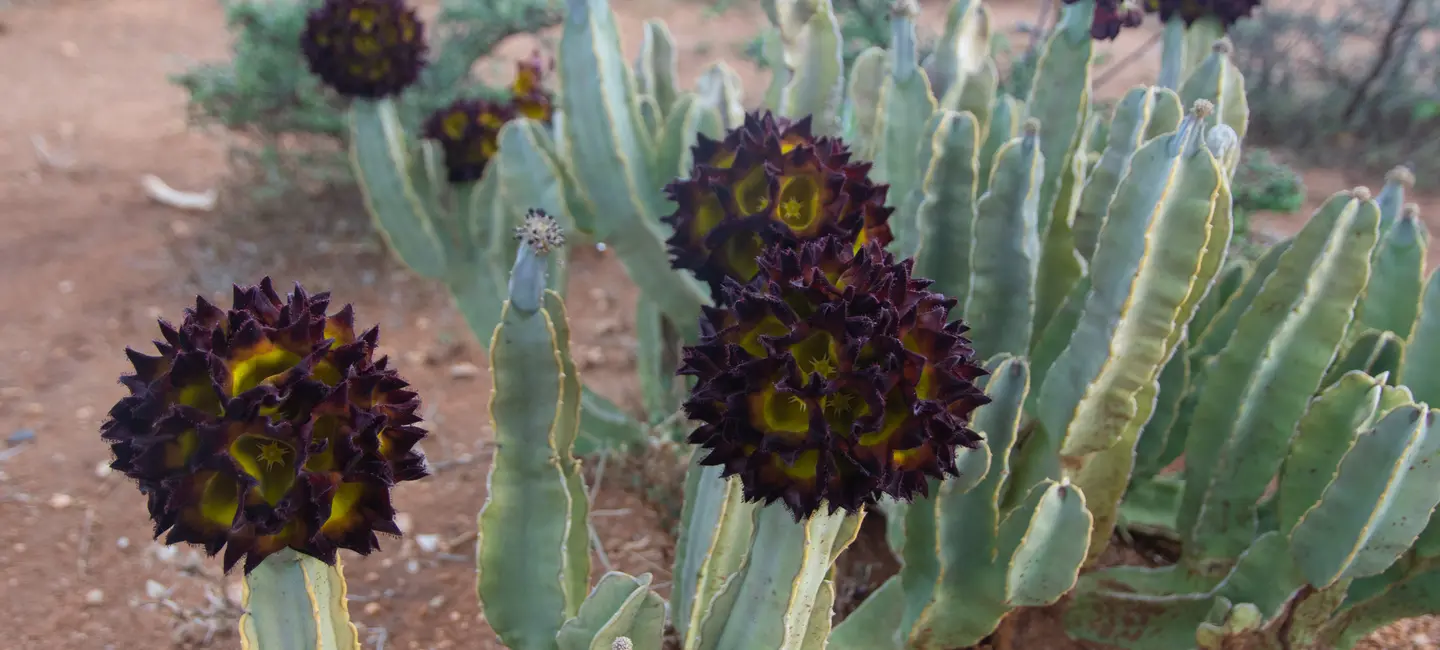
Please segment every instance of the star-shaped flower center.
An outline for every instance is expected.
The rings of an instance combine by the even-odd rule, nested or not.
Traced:
[[[280,443],[272,441],[262,445],[259,451],[258,460],[266,465],[266,469],[272,469],[276,466],[284,463],[288,450]]]
[[[788,222],[798,222],[801,218],[801,212],[802,204],[794,198],[790,198],[782,203],[780,207],[781,215],[782,219]]]

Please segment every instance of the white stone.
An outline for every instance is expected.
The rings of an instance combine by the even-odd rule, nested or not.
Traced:
[[[161,599],[166,597],[170,594],[170,590],[164,585],[154,580],[147,580],[145,586],[145,590],[147,597],[153,600]]]

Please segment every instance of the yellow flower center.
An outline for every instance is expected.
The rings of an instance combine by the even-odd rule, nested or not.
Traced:
[[[838,392],[824,396],[821,400],[822,409],[829,414],[834,416],[838,416],[850,410],[852,405],[850,394],[843,392]]]
[[[811,363],[812,371],[819,374],[823,377],[828,377],[832,375],[836,369],[835,365],[830,357],[828,355],[815,359]]]
[[[275,466],[283,463],[288,450],[277,442],[273,441],[262,445],[257,455],[259,462],[264,463],[267,469],[273,469]]]
[[[788,222],[792,222],[798,220],[801,216],[801,203],[793,197],[784,202],[781,208],[781,216]]]
[[[773,461],[775,466],[788,476],[801,480],[812,480],[817,477],[819,460],[819,452],[814,450],[808,450],[797,455],[793,464],[787,464],[777,456]]]
[[[441,124],[441,129],[446,136],[453,141],[458,141],[464,136],[469,119],[467,114],[461,110],[456,110],[446,115]]]
[[[370,56],[379,52],[382,46],[379,40],[375,37],[371,35],[358,35],[353,39],[352,44],[355,49],[357,54],[364,56]]]
[[[363,483],[347,482],[341,484],[336,488],[331,504],[331,514],[322,527],[322,532],[333,535],[341,533],[364,516],[362,512],[357,511],[356,506],[364,495],[365,487]]]
[[[807,377],[813,373],[817,373],[823,378],[829,379],[833,377],[837,367],[835,359],[839,356],[839,347],[836,341],[829,333],[821,331],[810,335],[793,346],[790,351],[794,356],[800,371]]]
[[[296,451],[284,442],[252,434],[242,434],[229,446],[230,455],[245,473],[255,480],[253,494],[272,506],[278,503],[290,490],[296,479],[295,469],[287,459]]]
[[[763,167],[758,167],[751,171],[741,180],[733,186],[734,197],[742,214],[747,215],[759,213],[771,206],[769,179]]]
[[[301,359],[298,355],[266,342],[259,347],[258,353],[234,365],[231,375],[231,395],[238,395],[257,386],[266,381],[281,374],[297,365]]]
[[[782,179],[781,185],[778,214],[779,219],[795,233],[807,233],[812,229],[820,211],[819,204],[821,200],[820,191],[821,185],[809,175],[800,175]]]
[[[371,30],[380,18],[378,11],[373,8],[367,7],[355,7],[350,10],[348,18],[351,22],[365,30]]]

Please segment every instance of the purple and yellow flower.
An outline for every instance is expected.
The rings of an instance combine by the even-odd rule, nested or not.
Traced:
[[[1091,37],[1096,40],[1115,40],[1123,29],[1140,27],[1143,23],[1144,12],[1128,0],[1097,0],[1094,17],[1092,21],[1091,32]]]
[[[1159,14],[1162,20],[1168,22],[1172,17],[1179,16],[1187,27],[1204,17],[1212,16],[1219,20],[1226,31],[1242,18],[1250,17],[1254,9],[1260,5],[1259,0],[1146,0],[1145,7],[1146,12]]]
[[[426,62],[427,49],[423,24],[414,11],[401,0],[325,0],[323,4],[309,14],[301,39],[301,49],[312,73],[342,95],[355,98],[378,99],[395,95],[416,82]]]
[[[745,499],[770,503],[779,499],[798,521],[822,509],[855,512],[886,494],[905,501],[928,492],[928,481],[956,474],[956,447],[976,447],[982,438],[968,427],[972,411],[990,401],[974,382],[986,372],[975,362],[962,320],[949,321],[956,300],[927,290],[931,281],[911,276],[912,260],[898,262],[874,239],[857,250],[847,240],[831,235],[790,247],[772,246],[758,259],[756,276],[747,285],[727,278],[723,306],[703,309],[700,343],[684,349],[681,373],[698,380],[684,407],[687,416],[702,423],[688,440],[709,450],[701,464],[723,467],[723,476],[739,476]]]
[[[518,62],[511,98],[506,102],[462,98],[432,114],[424,125],[423,137],[438,142],[443,152],[448,179],[452,183],[474,182],[480,180],[488,164],[499,153],[499,131],[509,121],[522,117],[548,124],[553,116],[553,97],[543,86],[543,66],[537,52],[530,60]]]
[[[244,557],[247,573],[270,555],[287,547],[333,564],[338,549],[349,549],[363,555],[379,548],[377,533],[399,535],[390,493],[396,484],[427,476],[425,458],[416,445],[427,433],[417,426],[419,399],[383,358],[374,359],[379,328],[356,333],[350,305],[328,316],[329,293],[309,295],[299,285],[283,302],[266,277],[258,286],[235,287],[232,307],[226,311],[199,297],[177,328],[162,319],[156,356],[126,349],[135,372],[119,379],[130,392],[111,409],[100,433],[115,455],[111,467],[136,481],[147,498],[156,536],[168,532],[164,543],[200,544],[210,556],[222,552],[226,572]]]
[[[554,109],[553,95],[543,87],[545,65],[539,53],[535,51],[530,59],[517,62],[516,74],[511,87],[513,110],[520,115],[547,124],[552,120]]]
[[[871,240],[885,246],[893,239],[887,222],[894,209],[885,207],[888,185],[875,185],[868,177],[870,163],[851,162],[851,153],[841,139],[812,136],[809,117],[793,122],[767,112],[748,114],[742,126],[729,132],[722,142],[700,136],[693,150],[694,163],[689,178],[673,181],[665,189],[678,208],[663,219],[675,229],[667,243],[675,268],[689,269],[709,285],[718,300],[726,277],[746,283],[760,272],[756,259],[768,246],[782,244],[790,246],[832,235],[849,242],[856,251]]]
[[[438,142],[443,152],[449,182],[454,183],[474,182],[480,179],[489,163],[499,151],[498,135],[501,128],[515,116],[514,110],[508,106],[484,100],[460,99],[433,114],[425,124],[423,132],[424,137]]]

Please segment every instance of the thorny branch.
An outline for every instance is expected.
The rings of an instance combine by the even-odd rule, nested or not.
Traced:
[[[1093,88],[1099,88],[1116,75],[1149,53],[1163,38],[1163,32],[1156,32],[1143,44],[1135,48],[1124,57],[1108,67],[1096,77],[1093,83]]]
[[[1394,47],[1397,37],[1409,14],[1413,5],[1413,0],[1401,0],[1382,40],[1379,52],[1369,73],[1359,84],[1342,114],[1342,119],[1347,123],[1351,120],[1362,102],[1368,95],[1371,87],[1380,76],[1393,55]]]

